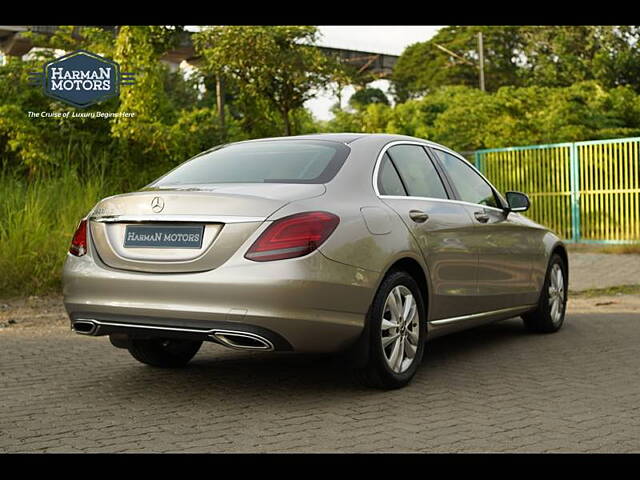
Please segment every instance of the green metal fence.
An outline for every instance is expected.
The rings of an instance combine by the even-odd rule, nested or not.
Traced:
[[[475,152],[475,164],[502,192],[512,190],[525,192],[530,196],[532,205],[527,215],[535,221],[551,228],[567,241],[590,243],[640,243],[640,137],[629,138],[479,150]]]

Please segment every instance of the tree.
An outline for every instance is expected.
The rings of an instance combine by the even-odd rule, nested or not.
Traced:
[[[349,98],[349,105],[357,109],[360,109],[369,105],[370,104],[380,104],[389,105],[389,100],[381,89],[368,87],[355,91],[355,93]]]
[[[610,88],[628,84],[640,92],[640,28],[632,26],[531,26],[521,28],[523,39],[523,57],[527,60],[521,71],[521,76],[527,85],[554,86],[568,86],[581,81],[596,80],[605,87]]]
[[[172,108],[164,87],[166,68],[160,63],[159,58],[171,45],[171,37],[176,31],[166,27],[150,26],[121,26],[116,37],[114,60],[118,62],[122,71],[136,73],[135,84],[122,89],[118,111],[136,115],[113,118],[111,132],[112,136],[120,141],[121,150],[129,155],[128,161],[137,163],[154,156],[166,161],[174,150],[173,137],[169,135],[169,125],[175,122],[177,114]]]
[[[640,92],[640,27],[634,26],[452,26],[441,29],[431,40],[409,46],[401,55],[394,69],[392,81],[396,99],[401,102],[427,94],[442,86],[459,85],[478,87],[478,61],[477,32],[483,32],[486,86],[488,91],[495,91],[504,86],[530,86],[567,87],[577,82],[596,80],[605,88],[629,85]],[[459,57],[444,52],[440,46],[454,53]]]
[[[459,85],[479,87],[479,61],[477,41],[477,33],[482,32],[483,36],[485,63],[485,82],[488,91],[495,91],[502,86],[519,84],[521,80],[518,74],[518,55],[523,49],[523,39],[519,28],[512,26],[452,26],[443,28],[433,37],[427,41],[414,44],[406,48],[396,63],[392,76],[392,83],[396,98],[400,102],[419,97],[447,85]],[[462,60],[443,51],[438,45],[447,49],[458,55]]]
[[[283,123],[285,136],[293,133],[291,112],[302,107],[305,101],[313,97],[318,90],[324,88],[330,81],[333,73],[337,67],[335,63],[312,45],[317,36],[317,28],[308,26],[219,26],[206,29],[193,35],[197,51],[203,58],[203,67],[210,72],[231,80],[247,95],[255,99],[264,99],[279,115]]]

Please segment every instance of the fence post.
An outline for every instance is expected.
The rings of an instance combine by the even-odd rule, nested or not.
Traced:
[[[579,176],[580,170],[578,150],[577,144],[574,141],[570,146],[570,150],[571,198],[572,238],[572,242],[576,243],[580,241],[581,237],[580,230],[580,181]]]
[[[474,152],[474,162],[475,166],[480,172],[484,174],[483,167],[481,160],[481,154],[479,151],[475,151],[477,152]]]

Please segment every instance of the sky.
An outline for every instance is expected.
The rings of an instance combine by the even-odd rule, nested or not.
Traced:
[[[433,36],[443,26],[318,26],[321,35],[319,45],[395,55],[400,55],[405,48],[413,43],[426,41]],[[331,106],[338,100],[329,93],[320,93],[317,97],[308,101],[305,105],[318,120],[329,120],[332,116],[330,110]],[[388,93],[389,82],[385,80],[380,80],[370,84],[371,87],[379,88]],[[343,107],[349,98],[354,91],[353,87],[348,87],[343,90]]]

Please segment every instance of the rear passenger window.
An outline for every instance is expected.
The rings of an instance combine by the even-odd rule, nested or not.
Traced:
[[[390,158],[397,170],[401,181],[409,196],[436,198],[447,199],[448,197],[443,184],[431,160],[422,147],[414,145],[398,145],[390,148],[387,152]]]
[[[378,178],[378,190],[381,195],[402,196],[407,196],[406,192],[395,168],[391,162],[389,156],[385,153],[381,162],[380,171]]]

